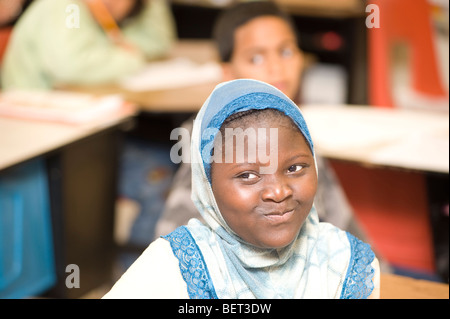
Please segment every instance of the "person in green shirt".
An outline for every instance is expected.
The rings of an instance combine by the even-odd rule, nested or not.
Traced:
[[[14,27],[5,55],[2,67],[2,89],[49,89],[72,85],[92,85],[112,82],[139,69],[145,65],[146,61],[159,58],[166,54],[177,37],[174,19],[166,0],[35,0],[24,13]],[[107,9],[119,28],[122,41],[114,41],[108,35],[108,31],[92,8],[92,3],[99,2]]]

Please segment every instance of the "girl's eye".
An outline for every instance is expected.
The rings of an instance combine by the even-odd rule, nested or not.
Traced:
[[[264,57],[260,54],[256,54],[251,57],[251,63],[255,65],[261,65],[264,61]]]
[[[288,170],[289,173],[292,173],[300,171],[303,167],[302,165],[293,165],[289,167]]]
[[[283,48],[281,52],[281,56],[285,58],[289,58],[289,57],[293,56],[293,50],[290,48]]]
[[[253,180],[257,178],[258,176],[256,174],[250,173],[245,173],[241,174],[237,177],[245,180]]]

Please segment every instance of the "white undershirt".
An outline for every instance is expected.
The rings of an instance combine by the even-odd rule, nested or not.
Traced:
[[[165,239],[159,238],[152,243],[130,267],[103,298],[106,299],[190,299],[187,290],[187,286],[181,275],[178,259],[174,255],[169,242]],[[375,270],[375,274],[373,279],[374,285],[374,289],[369,298],[376,299],[380,297],[380,270],[378,260],[375,258],[372,264]]]

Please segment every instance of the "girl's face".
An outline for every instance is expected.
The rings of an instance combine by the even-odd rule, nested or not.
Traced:
[[[297,236],[312,206],[317,186],[317,178],[314,159],[309,147],[302,134],[294,128],[286,117],[285,124],[271,125],[266,120],[259,123],[252,123],[246,127],[258,131],[258,128],[266,128],[267,139],[254,138],[250,135],[245,137],[245,150],[250,143],[256,143],[257,147],[262,146],[264,150],[268,142],[269,128],[275,126],[278,130],[278,147],[277,166],[274,174],[260,174],[260,168],[271,163],[262,164],[258,159],[252,163],[247,160],[248,156],[244,155],[244,161],[234,159],[232,163],[216,162],[211,163],[211,179],[212,189],[220,212],[230,228],[246,242],[261,248],[281,248],[290,244]],[[233,143],[234,153],[236,154],[236,143]],[[269,141],[272,147],[274,141]]]
[[[263,16],[252,20],[238,28],[235,33],[233,54],[230,62],[223,65],[224,79],[229,80],[240,78],[249,78],[259,80],[270,84],[278,88],[290,98],[296,100],[299,90],[301,73],[303,65],[303,59],[297,44],[297,40],[289,25],[281,18],[269,16]]]

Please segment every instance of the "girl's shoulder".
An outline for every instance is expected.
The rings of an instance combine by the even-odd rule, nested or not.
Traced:
[[[351,299],[356,298],[360,299],[371,298],[375,298],[379,297],[379,282],[380,272],[378,260],[376,257],[369,244],[365,243],[346,231],[346,234],[350,243],[351,251],[351,256],[347,272],[342,291],[341,298],[346,299]]]
[[[178,259],[174,255],[169,242],[165,239],[159,238],[149,245],[134,263],[129,268],[115,284],[113,287],[103,298],[121,299],[133,298],[137,299],[144,298],[188,298],[186,284],[181,275]]]
[[[179,227],[171,233],[163,237],[169,242],[174,255],[176,256],[179,262],[179,268],[183,278],[186,283],[189,297],[193,299],[216,299],[217,297],[207,266],[202,253],[190,231],[186,226]]]

